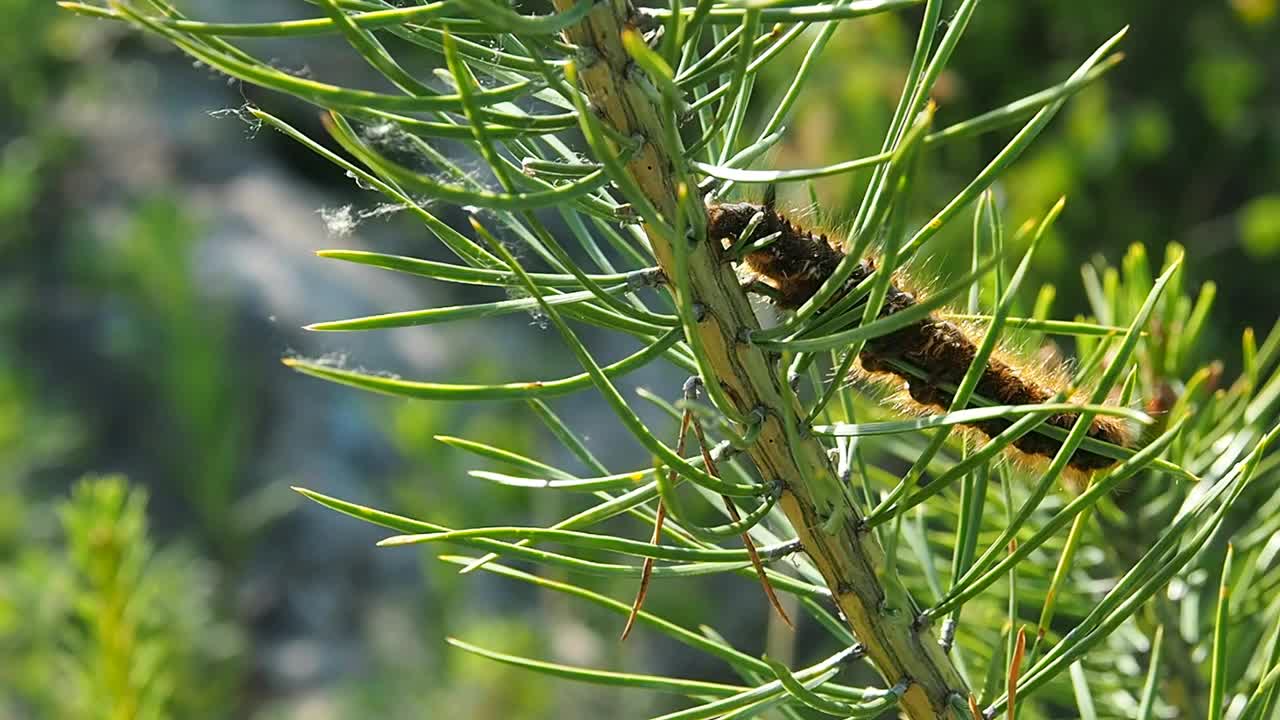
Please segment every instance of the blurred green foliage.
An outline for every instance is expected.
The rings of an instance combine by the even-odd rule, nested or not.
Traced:
[[[97,205],[81,204],[76,183],[92,141],[67,124],[50,120],[76,113],[77,105],[111,90],[104,86],[116,49],[118,27],[84,25],[52,4],[5,0],[0,3],[0,65],[6,69],[0,93],[0,288],[0,385],[13,386],[13,399],[35,418],[58,410],[65,425],[77,427],[80,448],[43,454],[65,470],[99,469],[94,457],[140,452],[147,477],[165,477],[161,495],[178,494],[187,504],[200,540],[226,561],[242,557],[238,549],[264,518],[234,521],[231,509],[245,490],[241,477],[249,449],[246,434],[256,417],[242,363],[233,361],[231,312],[225,298],[212,298],[197,284],[194,251],[204,234],[185,194],[166,187],[145,188],[137,197],[121,187],[119,197],[92,196]],[[115,419],[127,397],[137,404],[133,407],[136,449],[120,444]],[[75,324],[103,322],[107,323],[79,337],[74,354],[59,346]],[[93,373],[79,373],[93,359],[105,362],[111,382],[94,383]],[[38,448],[67,433],[32,433],[25,440]],[[23,463],[14,458],[4,469],[20,476]],[[58,377],[58,371],[77,373],[71,378]]]
[[[238,408],[217,417],[206,410],[216,392],[192,393],[193,389],[227,382],[218,372],[228,352],[222,332],[195,316],[218,320],[193,290],[189,258],[181,257],[198,237],[174,202],[156,201],[136,213],[113,276],[91,264],[88,274],[73,250],[96,207],[80,207],[67,187],[86,140],[52,119],[62,106],[93,90],[99,73],[82,61],[101,50],[106,28],[86,28],[52,4],[5,0],[0,3],[0,66],[5,69],[0,88],[0,405],[0,655],[0,718],[135,719],[227,717],[243,702],[239,683],[243,630],[227,620],[222,571],[192,547],[168,542],[158,548],[149,529],[147,492],[117,476],[87,477],[62,498],[66,474],[110,449],[111,430],[99,419],[113,413],[87,404],[109,394],[77,395],[78,382],[50,376],[50,368],[71,365],[49,359],[48,337],[70,282],[80,291],[135,292],[145,306],[139,313],[153,337],[127,354],[129,364],[168,373],[157,382],[176,409],[178,432],[194,446],[165,473],[177,478],[185,465],[215,474],[224,486],[232,475],[217,462],[240,448],[197,447],[236,429],[245,416]],[[230,502],[197,472],[191,488],[208,496],[192,498],[197,514]],[[199,374],[188,376],[177,366],[151,360],[175,358],[201,363]],[[212,544],[231,536],[204,517]],[[200,337],[173,337],[179,319]]]
[[[37,210],[36,202],[47,189],[46,183],[70,149],[65,134],[52,124],[39,122],[72,71],[76,30],[54,4],[4,0],[0,5],[0,11],[7,20],[0,32],[0,67],[4,67],[4,78],[0,85],[0,129],[5,140],[0,150],[0,229],[0,253],[13,253],[13,244],[30,238],[31,221]]]
[[[248,434],[258,415],[233,347],[229,310],[223,299],[207,297],[194,278],[196,241],[203,236],[200,224],[171,196],[161,195],[143,200],[124,226],[104,243],[108,249],[105,262],[99,260],[87,279],[118,304],[120,317],[110,337],[109,353],[123,359],[147,356],[152,361],[136,368],[158,414],[147,423],[165,430],[148,436],[144,452],[158,459],[160,476],[183,479],[177,488],[188,503],[202,537],[228,561],[238,559],[259,515],[232,512],[245,489],[241,475],[247,460]]]
[[[87,477],[50,511],[28,513],[56,515],[62,532],[22,544],[5,563],[0,584],[0,646],[7,661],[0,670],[0,709],[8,717],[139,719],[226,717],[237,701],[235,658],[240,649],[239,630],[217,617],[214,602],[216,575],[210,564],[180,547],[154,548],[146,519],[147,494],[118,476]]]
[[[1249,201],[1241,211],[1241,237],[1244,248],[1247,253],[1257,259],[1264,259],[1280,254],[1280,194],[1273,193],[1259,196]]]
[[[1254,261],[1280,261],[1280,214],[1274,194],[1280,180],[1280,18],[1275,0],[1237,0],[1217,3],[1175,2],[1078,3],[1041,1],[986,5],[977,13],[935,95],[940,126],[1004,104],[1070,72],[1073,59],[1088,53],[1097,38],[1130,23],[1125,61],[1105,79],[1069,101],[1062,116],[997,185],[1000,201],[1012,225],[1040,213],[1065,194],[1068,208],[1038,252],[1034,280],[1054,283],[1064,293],[1061,307],[1073,312],[1085,306],[1076,269],[1098,252],[1115,263],[1129,242],[1144,242],[1158,255],[1169,241],[1186,247],[1191,278],[1196,284],[1232,269],[1232,287],[1223,287],[1223,316],[1234,325],[1218,337],[1234,337],[1245,324],[1268,328],[1275,317],[1274,267]],[[842,28],[826,51],[832,61],[820,65],[801,102],[802,109],[769,166],[808,167],[862,156],[875,152],[914,43],[913,13],[882,14]],[[957,183],[975,174],[1009,137],[999,131],[974,142],[954,143],[924,154],[931,179],[920,189],[934,201],[919,203],[925,213],[945,200]],[[819,182],[823,214],[837,226],[856,205],[869,174],[862,173]],[[803,48],[794,48],[788,62],[772,63],[764,69],[765,88],[756,93],[761,105],[783,89]],[[937,243],[961,253],[968,239],[952,231]],[[806,205],[809,198],[791,197],[793,204]]]

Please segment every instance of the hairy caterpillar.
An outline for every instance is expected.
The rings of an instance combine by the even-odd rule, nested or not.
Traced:
[[[796,309],[812,297],[844,257],[842,249],[826,235],[796,225],[774,208],[771,192],[763,205],[743,202],[711,205],[708,210],[708,235],[713,242],[732,243],[747,231],[758,212],[762,217],[752,232],[751,241],[777,234],[776,240],[743,256],[742,262],[752,279],[767,284],[774,304],[783,309]],[[948,410],[953,396],[944,388],[958,385],[972,362],[978,347],[970,329],[934,314],[921,321],[868,341],[858,358],[863,371],[873,377],[887,381],[904,391],[904,404],[911,410],[926,413]],[[1065,379],[1062,373],[1028,365],[1010,354],[992,354],[978,382],[975,392],[1001,405],[1025,405],[1042,403],[1054,396]],[[1109,443],[1128,447],[1134,440],[1131,427],[1120,418],[1093,417],[1087,436]],[[1017,439],[1012,445],[1024,455],[1053,458],[1061,444],[1057,439],[1033,431]],[[894,277],[879,315],[884,318],[917,303],[915,294],[904,289],[901,278]],[[1083,449],[1076,449],[1069,461],[1070,468],[1087,473],[1115,465],[1117,460]],[[973,423],[970,427],[991,438],[1008,428],[1010,421],[1000,419]],[[852,289],[875,269],[875,258],[864,258],[851,276],[844,290]],[[1068,430],[1078,417],[1073,413],[1059,413],[1048,418],[1045,423]],[[893,361],[901,361],[922,370],[927,380],[907,373]]]

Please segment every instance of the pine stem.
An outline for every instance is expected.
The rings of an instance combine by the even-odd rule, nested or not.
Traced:
[[[873,534],[865,529],[861,513],[840,481],[821,443],[801,428],[802,408],[780,381],[776,357],[741,339],[760,327],[744,290],[722,251],[705,242],[687,250],[687,286],[692,302],[704,310],[686,331],[698,334],[714,374],[703,381],[716,383],[742,418],[758,410],[764,420],[757,440],[747,451],[764,482],[778,481],[784,489],[781,505],[806,550],[822,573],[846,621],[889,686],[906,679],[910,685],[900,701],[904,715],[915,720],[952,716],[953,700],[967,698],[970,692],[928,628],[914,625],[918,607],[900,586],[882,581],[886,555]],[[586,51],[578,69],[579,84],[601,119],[621,136],[644,141],[625,164],[629,176],[670,225],[676,216],[677,181],[659,139],[672,136],[650,95],[628,75],[632,62],[622,44],[622,30],[638,25],[639,16],[627,0],[601,0],[580,23],[565,30],[566,39]],[[645,229],[661,268],[670,275],[677,264],[671,237],[654,226]],[[554,0],[558,11],[567,11],[575,0]]]

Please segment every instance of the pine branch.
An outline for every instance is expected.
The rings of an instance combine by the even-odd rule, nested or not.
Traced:
[[[901,699],[902,712],[914,719],[948,716],[953,699],[969,697],[969,690],[928,629],[914,625],[917,607],[906,591],[886,581],[885,553],[872,533],[864,528],[862,515],[842,485],[820,442],[801,428],[803,409],[779,378],[777,357],[742,340],[760,326],[734,269],[709,242],[687,248],[687,288],[692,302],[700,311],[688,333],[697,333],[714,374],[703,381],[718,384],[741,417],[757,412],[764,418],[758,438],[746,451],[764,480],[780,482],[784,490],[781,505],[808,553],[822,573],[842,613],[870,659],[890,686],[906,679],[910,685]],[[664,218],[675,218],[678,211],[677,178],[658,138],[670,135],[649,94],[631,77],[632,60],[623,45],[623,33],[639,24],[635,8],[624,0],[599,2],[581,22],[565,30],[567,41],[591,51],[578,69],[579,84],[601,119],[619,135],[643,142],[626,164],[627,173]],[[677,259],[671,234],[650,224],[645,230],[662,269],[673,277]],[[574,6],[572,0],[555,0],[561,13]]]
[[[323,17],[273,23],[210,23],[185,18],[164,0],[63,5],[78,13],[132,22],[227,76],[309,101],[325,110],[326,128],[347,154],[335,152],[260,108],[245,107],[242,116],[280,131],[420,220],[457,259],[445,262],[346,250],[322,251],[327,257],[439,281],[521,289],[517,298],[317,323],[311,330],[350,331],[473,320],[535,310],[554,327],[584,373],[490,385],[412,381],[300,359],[285,362],[301,372],[374,392],[441,402],[529,400],[556,439],[594,473],[586,478],[511,449],[444,435],[439,441],[518,472],[471,471],[480,480],[545,492],[591,493],[600,501],[548,527],[447,527],[300,490],[319,504],[402,533],[383,545],[445,542],[483,553],[451,562],[575,596],[725,661],[747,685],[730,686],[567,666],[504,654],[500,661],[577,680],[677,692],[701,703],[666,717],[705,717],[777,707],[789,719],[808,709],[867,718],[897,703],[908,718],[1000,716],[1017,709],[1054,718],[1070,701],[1090,718],[1099,698],[1138,689],[1117,673],[1085,676],[1081,669],[1151,666],[1139,716],[1227,708],[1244,720],[1270,716],[1280,675],[1279,564],[1272,539],[1280,529],[1280,455],[1266,453],[1280,438],[1280,324],[1264,339],[1244,332],[1242,377],[1221,387],[1222,364],[1195,366],[1215,289],[1186,294],[1184,249],[1170,243],[1162,263],[1134,244],[1116,269],[1101,262],[1083,268],[1091,316],[1068,322],[1048,319],[1054,286],[1044,286],[1029,316],[1014,318],[1021,281],[1062,203],[1006,241],[994,184],[1074,94],[1119,62],[1117,32],[1060,84],[933,133],[931,92],[980,2],[962,0],[944,25],[941,0],[927,0],[910,69],[879,153],[815,168],[782,170],[750,167],[775,145],[838,20],[900,8],[916,0],[872,0],[766,7],[712,1],[637,10],[625,0],[559,0],[558,15],[525,15],[503,2],[468,0],[401,8],[380,0],[322,0]],[[698,633],[639,608],[645,580],[722,573],[745,575],[791,595],[842,648],[814,666],[797,670],[742,653],[709,629]],[[735,184],[791,182],[859,170],[872,175],[844,243],[785,219],[768,191],[763,205],[731,201]],[[223,38],[337,33],[400,94],[338,86],[285,73]],[[930,221],[909,233],[912,188],[921,148],[1025,121],[1020,130]],[[702,379],[713,413],[687,392],[683,408],[640,394],[695,431],[701,452],[691,457],[657,438],[614,384],[617,377],[660,359]],[[633,438],[665,465],[618,473],[603,465],[542,400],[593,387]],[[929,240],[976,202],[970,270],[940,289],[916,291],[895,278]],[[753,137],[743,134],[757,71],[823,17],[791,82]],[[589,575],[641,579],[636,606],[499,565],[500,555]],[[1037,348],[1045,333],[1073,335],[1079,365],[1042,370],[1000,350],[1012,330]],[[845,381],[854,371],[891,382],[916,418],[884,420]],[[635,337],[642,349],[602,366],[566,320]],[[445,61],[430,86],[405,70],[379,39],[386,34],[439,53]],[[854,688],[831,681],[841,665],[864,656],[885,676],[883,688]],[[674,492],[679,481],[690,483],[729,523],[703,528]],[[434,139],[462,140],[492,173],[496,189],[431,144]],[[650,542],[586,530],[623,513],[656,530]],[[1015,633],[1047,582],[1037,636],[1019,661]],[[470,208],[473,235],[465,235],[431,213],[426,199]],[[763,295],[788,314],[762,330],[746,293]],[[1046,463],[1029,486],[1001,456]],[[589,161],[556,134],[577,124],[591,150]],[[766,566],[803,548],[813,559],[794,558],[800,578]],[[1218,573],[1227,539],[1240,551],[1233,573]],[[1158,666],[1181,675],[1184,692],[1156,683]],[[576,239],[592,262],[579,264],[557,235]],[[1005,259],[1031,239],[1016,273],[1006,278]],[[644,558],[643,564],[600,562],[597,551]],[[666,287],[675,308],[648,305],[655,287]],[[516,240],[536,258],[527,268],[505,244]],[[951,443],[961,428],[986,437],[985,443]],[[554,230],[534,212],[555,209],[565,222]],[[799,539],[774,525],[777,501]],[[1146,657],[1152,632],[1168,658]],[[738,25],[705,42],[707,25]],[[1062,483],[1079,493],[1063,504],[1055,490]],[[831,597],[843,613],[839,620],[819,603]],[[400,163],[415,154],[435,173]],[[796,399],[807,375],[814,402]],[[946,311],[968,294],[965,317]],[[1133,540],[1117,552],[1114,527]],[[720,542],[746,532],[742,550]],[[929,625],[942,618],[943,650]],[[950,583],[936,572],[950,558]],[[884,459],[911,466],[899,474]],[[1008,594],[986,591],[1005,580]]]

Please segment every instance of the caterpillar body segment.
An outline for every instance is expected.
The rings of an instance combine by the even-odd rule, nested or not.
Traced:
[[[907,413],[930,414],[948,411],[953,399],[952,389],[959,385],[975,357],[982,336],[975,326],[954,322],[936,312],[915,323],[867,341],[860,354],[857,375],[885,383],[897,390],[898,403]],[[740,263],[749,280],[769,285],[771,301],[782,310],[794,310],[809,300],[845,257],[840,245],[827,235],[795,224],[775,208],[769,195],[764,204],[742,202],[711,205],[708,210],[708,236],[725,248],[739,240],[757,214],[761,215],[748,241],[778,235],[769,245],[745,254]],[[1046,402],[1066,386],[1068,377],[1061,367],[1028,361],[1014,353],[996,352],[989,357],[974,392],[998,405],[1028,405]],[[1130,446],[1135,439],[1131,423],[1116,417],[1094,417],[1089,424],[1088,437],[1118,446]],[[1061,446],[1059,439],[1033,431],[1013,441],[1012,450],[1023,459],[1052,458]],[[906,288],[906,279],[894,276],[878,316],[885,318],[915,305],[920,295]],[[1115,465],[1117,460],[1079,447],[1068,461],[1070,469],[1087,474]],[[833,302],[867,278],[876,266],[875,258],[863,258]],[[1008,419],[996,419],[972,423],[968,427],[988,437],[997,436],[1012,424]],[[1068,431],[1079,417],[1073,413],[1057,413],[1044,422]]]

